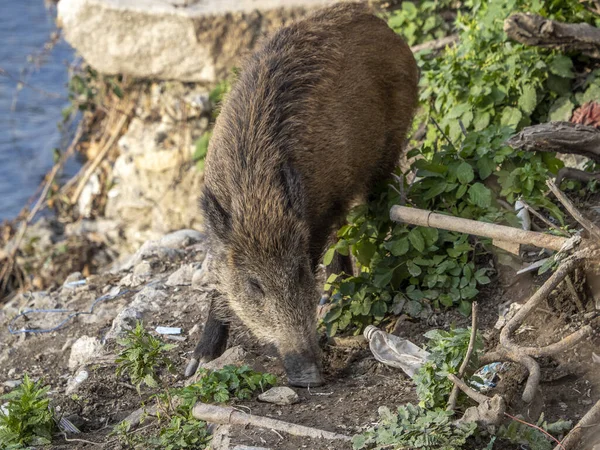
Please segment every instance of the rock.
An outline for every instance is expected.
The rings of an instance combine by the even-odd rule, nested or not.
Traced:
[[[258,398],[261,401],[275,404],[280,405],[291,405],[297,403],[299,400],[298,394],[293,390],[286,386],[280,386],[278,387],[274,387],[259,395]]]
[[[164,246],[162,247],[181,249],[193,244],[204,242],[206,238],[204,234],[198,231],[190,229],[183,229],[164,235],[159,241],[159,245]]]
[[[171,274],[165,284],[168,286],[184,286],[191,285],[193,276],[195,272],[194,265],[190,264],[185,264],[176,271]]]
[[[150,275],[152,271],[151,265],[148,261],[143,261],[135,266],[133,270],[133,275],[140,277],[148,275]]]
[[[89,179],[86,183],[79,197],[77,204],[80,216],[88,218],[92,215],[93,205],[94,198],[102,192],[102,187],[99,175],[99,171],[98,170],[92,174]]]
[[[205,368],[209,370],[218,370],[228,365],[240,365],[244,364],[247,353],[241,346],[235,346],[226,350],[220,357],[213,360],[202,365]]]
[[[96,356],[102,350],[102,345],[97,338],[86,336],[82,336],[74,342],[72,346],[68,364],[70,370],[74,370],[83,365]]]
[[[121,311],[113,321],[111,328],[104,339],[115,339],[124,335],[126,331],[131,330],[135,327],[137,322],[143,320],[143,316],[146,311],[157,311],[164,306],[164,302],[168,297],[166,293],[157,285],[146,286],[136,294],[130,304]]]
[[[70,395],[76,391],[84,381],[88,379],[89,375],[88,371],[82,368],[75,376],[70,378],[67,383],[66,392],[65,390],[66,395]]]
[[[2,383],[2,384],[5,388],[6,387],[10,389],[13,389],[17,387],[22,384],[22,381],[20,380],[7,380]]]
[[[206,270],[205,272],[204,266],[199,269],[195,270],[192,276],[191,283],[192,289],[197,290],[201,290],[204,284],[205,274]]]
[[[122,74],[140,78],[212,83],[225,78],[230,70],[238,63],[241,55],[254,47],[260,36],[303,14],[308,9],[334,2],[332,0],[241,0],[234,2],[224,2],[220,0],[154,0],[61,0],[58,4],[58,19],[66,39],[95,69],[107,74]]]

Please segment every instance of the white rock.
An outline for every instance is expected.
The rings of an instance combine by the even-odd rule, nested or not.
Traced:
[[[333,2],[333,0],[119,0],[61,0],[58,5],[58,19],[63,29],[66,40],[96,69],[107,74],[124,74],[142,78],[204,82],[211,83],[225,78],[229,70],[238,63],[240,55],[252,48],[263,34],[305,10]]]
[[[192,278],[195,272],[194,265],[190,264],[185,264],[176,271],[171,274],[165,284],[168,286],[177,286],[190,285],[192,282]]]
[[[68,365],[70,370],[74,370],[83,365],[96,356],[102,348],[102,345],[98,339],[94,337],[82,336],[72,344]]]
[[[259,395],[258,400],[279,405],[291,405],[298,402],[299,398],[296,392],[290,388],[286,386],[281,386],[277,387],[274,387]]]
[[[68,380],[66,390],[66,395],[70,395],[75,392],[84,381],[88,379],[89,375],[89,371],[82,369],[73,377]]]

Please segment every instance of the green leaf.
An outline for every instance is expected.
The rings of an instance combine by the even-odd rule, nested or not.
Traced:
[[[421,275],[422,271],[422,269],[412,261],[408,261],[407,264],[407,268],[410,274],[415,277]]]
[[[330,247],[325,254],[323,258],[323,263],[325,266],[329,266],[331,263],[335,254],[335,249],[334,247]]]
[[[573,69],[573,63],[570,57],[563,55],[555,55],[551,62],[549,66],[550,72],[561,77],[566,78],[574,78]]]
[[[369,266],[370,263],[373,256],[377,250],[377,246],[373,243],[369,241],[359,241],[354,247],[356,256],[360,264],[364,266]]]
[[[462,198],[467,191],[468,187],[468,185],[461,185],[457,190],[456,194],[456,198],[458,199]]]
[[[447,183],[443,181],[439,181],[425,193],[424,197],[424,200],[429,200],[433,198],[438,196],[445,191],[447,184]]]
[[[479,172],[479,177],[483,180],[487,179],[494,171],[496,167],[496,165],[491,158],[485,156],[480,158],[477,162],[478,174]]]
[[[519,109],[512,107],[505,107],[502,112],[501,119],[501,124],[504,125],[515,127],[519,124],[523,116],[521,111]]]
[[[519,99],[518,104],[520,108],[526,115],[530,115],[535,109],[537,105],[537,96],[536,89],[530,84],[525,84],[522,89],[522,94]]]
[[[491,116],[489,112],[480,112],[476,113],[475,118],[473,122],[473,126],[475,130],[476,131],[480,131],[484,130],[488,126],[490,122]]]
[[[470,201],[478,206],[482,208],[490,208],[491,204],[492,195],[491,197],[491,191],[481,183],[474,183],[469,189],[469,193]]]
[[[471,302],[466,301],[462,300],[459,304],[458,309],[460,313],[467,317],[471,314],[472,310],[472,306]]]
[[[402,238],[389,242],[385,244],[386,248],[390,251],[393,256],[401,256],[405,254],[409,251],[410,245],[407,237],[402,237]]]
[[[209,143],[212,132],[207,131],[196,141],[195,146],[195,150],[192,159],[196,161],[203,159],[206,157],[208,150]]]
[[[388,271],[382,273],[374,275],[373,283],[376,287],[381,288],[383,288],[390,284],[394,271],[392,270],[386,270]]]
[[[415,249],[420,252],[423,252],[425,248],[425,242],[423,237],[420,232],[418,228],[413,228],[410,232],[408,238],[410,242]]]
[[[575,106],[569,97],[561,97],[555,101],[550,109],[549,114],[549,121],[566,121],[570,120],[574,106]]]
[[[457,169],[457,177],[460,183],[467,184],[474,180],[474,172],[472,166],[466,162],[462,162]]]

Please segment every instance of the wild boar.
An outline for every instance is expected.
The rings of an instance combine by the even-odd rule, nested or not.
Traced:
[[[366,197],[377,183],[389,176],[397,163],[417,104],[418,69],[411,50],[399,36],[362,4],[342,4],[323,9],[276,32],[243,65],[240,76],[225,101],[214,127],[205,166],[205,183],[201,199],[206,229],[210,239],[216,277],[223,295],[213,301],[202,337],[186,370],[188,376],[194,373],[199,363],[219,356],[226,348],[229,318],[233,313],[259,338],[274,344],[282,357],[289,383],[296,386],[320,385],[324,382],[316,326],[316,307],[319,298],[315,275],[332,233],[342,222],[353,203]]]

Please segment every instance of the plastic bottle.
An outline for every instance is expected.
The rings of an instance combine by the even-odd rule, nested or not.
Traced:
[[[371,351],[376,359],[380,362],[387,365],[401,369],[412,378],[417,371],[426,362],[429,353],[411,342],[394,335],[389,334],[372,325],[368,325],[364,331],[363,334],[368,341]]]

